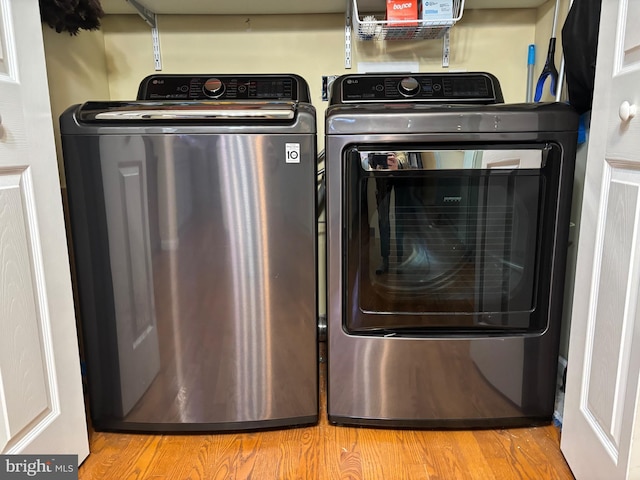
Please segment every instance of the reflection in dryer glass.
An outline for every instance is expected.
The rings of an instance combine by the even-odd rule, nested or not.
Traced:
[[[529,314],[535,307],[534,289],[540,203],[544,181],[541,171],[550,147],[512,150],[492,150],[352,151],[347,183],[348,201],[347,214],[354,227],[347,236],[347,277],[351,316],[345,320],[347,329],[353,331],[407,329],[427,327],[484,329],[490,328],[529,329]]]

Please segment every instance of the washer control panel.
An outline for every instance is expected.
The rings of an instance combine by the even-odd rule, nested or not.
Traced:
[[[503,102],[502,94],[498,81],[493,75],[486,73],[453,73],[439,74],[418,73],[414,74],[376,74],[346,75],[338,78],[334,83],[332,90],[331,104],[338,104],[382,102],[407,102],[460,103],[479,103],[486,104]]]
[[[137,100],[187,101],[192,100],[248,100],[297,101],[310,102],[307,83],[301,78],[295,75],[160,75],[147,76],[141,83],[138,92]]]

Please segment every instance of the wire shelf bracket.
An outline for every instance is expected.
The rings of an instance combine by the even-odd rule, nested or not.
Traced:
[[[156,71],[162,71],[162,62],[160,48],[159,32],[156,13],[150,10],[136,0],[126,0],[136,11],[141,18],[151,27],[153,55],[154,65]]]
[[[352,54],[351,33],[352,25],[351,16],[351,12],[348,7],[345,20],[345,69],[352,69]]]
[[[447,68],[449,67],[450,57],[450,32],[448,31],[444,34],[443,39],[443,51],[442,66],[443,68]]]

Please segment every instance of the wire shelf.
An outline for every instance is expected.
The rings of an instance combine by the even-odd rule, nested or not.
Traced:
[[[449,19],[427,20],[409,20],[387,21],[379,17],[384,17],[384,13],[361,16],[358,10],[357,0],[352,0],[353,4],[353,17],[354,33],[359,40],[409,40],[432,39],[442,38],[456,22],[462,18],[464,7],[464,0],[453,0],[453,18]]]

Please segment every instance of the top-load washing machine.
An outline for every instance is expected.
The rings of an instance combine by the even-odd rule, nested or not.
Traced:
[[[75,263],[76,280],[92,422],[96,429],[142,431],[237,430],[313,424],[318,418],[316,235],[316,116],[306,81],[297,75],[155,75],[142,80],[137,101],[90,102],[70,107],[60,118]]]
[[[553,416],[569,217],[579,116],[566,104],[504,104],[498,79],[488,73],[385,74],[345,75],[335,80],[326,117],[326,155],[328,271],[328,417],[333,423],[406,427],[488,427],[530,425],[549,422]]]

